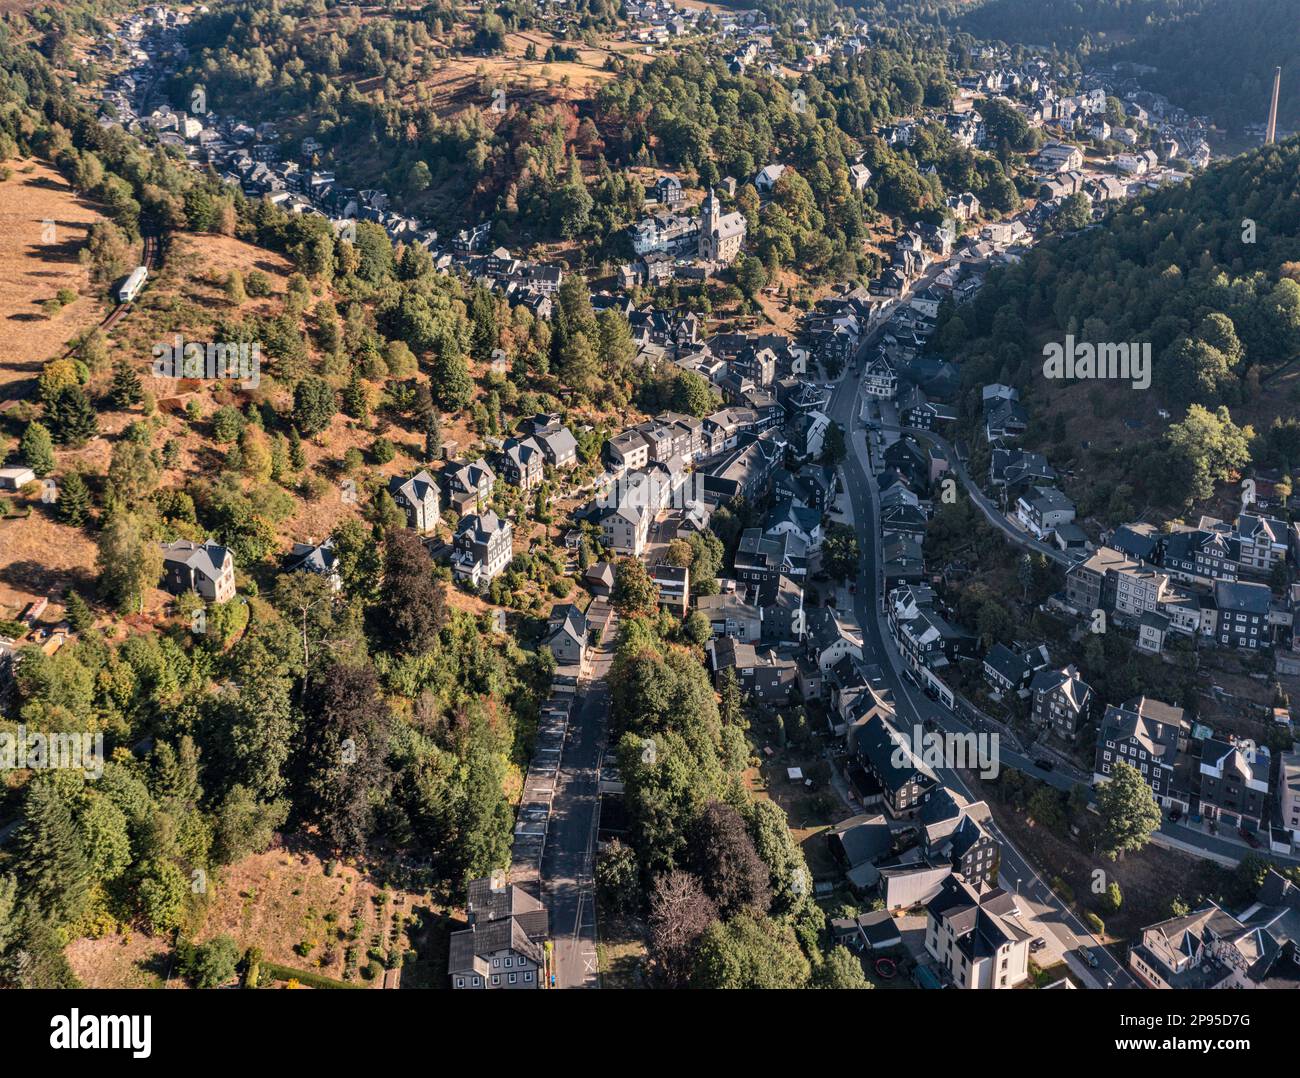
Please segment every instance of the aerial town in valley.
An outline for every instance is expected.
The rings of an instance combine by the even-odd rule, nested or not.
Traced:
[[[1146,23],[1102,0],[1059,22],[1030,0],[828,3],[566,0],[367,4],[248,0],[143,7],[50,2],[0,23],[0,298],[10,335],[0,360],[0,986],[25,988],[838,989],[1300,989],[1300,491],[1300,142],[1295,30],[1204,52],[1239,9],[1151,0]]]

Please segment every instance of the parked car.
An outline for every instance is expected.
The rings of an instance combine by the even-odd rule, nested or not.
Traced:
[[[1095,969],[1099,968],[1099,961],[1091,949],[1085,946],[1081,946],[1077,948],[1077,954],[1090,968]]]
[[[1044,937],[1039,936],[1031,940],[1029,947],[1030,953],[1035,953],[1041,950],[1047,946],[1047,942]]]
[[[1239,827],[1238,832],[1241,838],[1247,842],[1252,849],[1258,849],[1261,845],[1254,833],[1243,827]]]
[[[1178,822],[1181,818],[1182,814],[1181,810],[1177,808],[1173,808],[1169,813],[1168,818],[1170,822]]]

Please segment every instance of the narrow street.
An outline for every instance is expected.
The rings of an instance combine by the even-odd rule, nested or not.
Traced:
[[[597,599],[589,612],[601,628],[600,644],[589,646],[586,670],[578,685],[578,698],[571,716],[558,771],[541,867],[543,898],[549,910],[557,988],[599,988],[594,871],[599,811],[599,773],[606,742],[609,702],[606,679],[613,656],[617,619],[604,600]]]

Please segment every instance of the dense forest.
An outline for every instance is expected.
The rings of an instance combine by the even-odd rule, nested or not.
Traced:
[[[1188,415],[1151,453],[1125,453],[1140,493],[1160,504],[1183,505],[1202,498],[1251,459],[1245,452],[1246,435],[1227,418],[1236,406],[1260,400],[1266,381],[1300,356],[1300,138],[1219,164],[1186,184],[1166,187],[1110,213],[1098,227],[1038,245],[1019,264],[994,273],[970,307],[944,312],[937,341],[963,361],[963,375],[970,388],[992,381],[1012,382],[1030,397],[1041,385],[1042,341],[1070,333],[1085,341],[1150,342],[1154,359],[1154,389],[1172,410]],[[1253,453],[1256,462],[1289,469],[1300,464],[1296,421],[1288,416],[1254,440]],[[1204,456],[1210,443],[1217,444],[1215,460]]]

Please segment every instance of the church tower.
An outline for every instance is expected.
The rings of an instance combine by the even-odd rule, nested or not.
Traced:
[[[702,260],[711,261],[717,258],[715,230],[720,212],[720,208],[714,190],[711,186],[701,208],[701,218],[699,248],[699,256]]]

